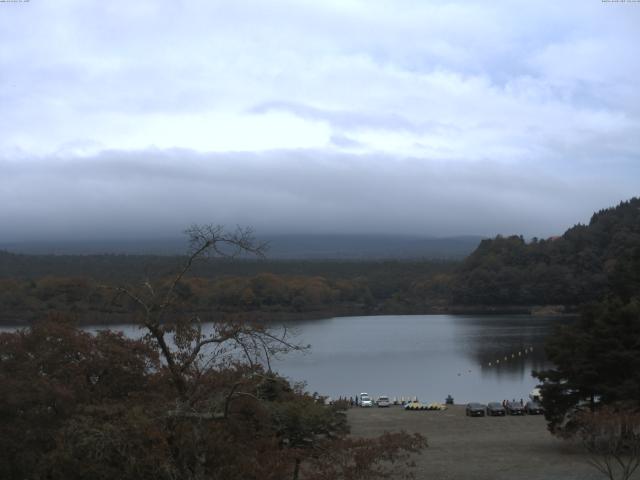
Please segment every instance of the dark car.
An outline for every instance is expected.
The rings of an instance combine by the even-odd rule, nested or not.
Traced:
[[[508,402],[506,405],[506,410],[509,415],[524,415],[524,409],[522,405],[518,402]]]
[[[506,412],[504,407],[501,403],[497,402],[490,402],[487,406],[486,411],[488,416],[505,416]]]
[[[485,416],[485,412],[486,406],[478,403],[468,403],[466,406],[466,410],[465,412],[467,416]]]
[[[530,401],[528,402],[527,402],[524,409],[527,414],[532,415],[537,415],[544,414],[544,410],[543,408],[538,402],[534,401]]]

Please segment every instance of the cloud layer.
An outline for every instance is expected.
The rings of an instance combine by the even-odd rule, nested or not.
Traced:
[[[591,212],[610,203],[612,198],[631,196],[636,185],[634,179],[617,178],[610,184],[600,182],[597,173],[585,174],[574,172],[569,180],[552,175],[541,168],[522,169],[518,166],[488,161],[476,162],[423,161],[419,158],[400,158],[382,155],[330,154],[323,150],[273,151],[266,153],[205,154],[183,150],[152,150],[144,152],[105,152],[97,156],[69,159],[44,158],[0,163],[0,168],[12,181],[3,185],[0,195],[0,224],[12,227],[3,231],[3,240],[38,239],[63,239],[67,235],[85,238],[151,237],[176,234],[192,223],[252,224],[261,233],[406,233],[432,236],[509,233],[543,236],[559,233],[578,221],[587,221]]]
[[[640,43],[640,4],[573,1],[549,3],[502,1],[310,1],[184,2],[176,0],[132,3],[59,1],[0,4],[0,169],[0,240],[16,240],[45,235],[138,235],[141,231],[169,232],[193,221],[249,223],[270,231],[379,232],[425,233],[430,235],[517,233],[544,235],[554,233],[598,209],[638,193],[640,141],[640,65],[635,47]]]

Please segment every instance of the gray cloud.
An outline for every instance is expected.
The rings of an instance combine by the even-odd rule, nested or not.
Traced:
[[[610,173],[600,176],[575,174],[570,181],[532,167],[524,174],[520,169],[495,163],[429,162],[414,158],[397,159],[384,156],[335,154],[315,151],[276,151],[267,153],[205,154],[183,150],[170,151],[106,152],[94,157],[60,159],[38,158],[18,162],[2,161],[0,167],[5,174],[0,182],[2,242],[39,238],[89,238],[166,235],[176,234],[192,222],[236,223],[253,225],[263,233],[290,232],[408,233],[431,235],[518,233],[541,236],[560,232],[577,221],[587,221],[592,211],[634,194],[635,184]]]

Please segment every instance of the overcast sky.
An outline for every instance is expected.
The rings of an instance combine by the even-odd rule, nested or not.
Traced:
[[[440,236],[461,234],[549,236],[589,219],[591,212],[640,194],[640,3],[617,3],[598,0],[554,1],[299,0],[295,1],[99,1],[33,0],[26,2],[0,2],[0,241],[174,235],[193,222],[253,225],[259,233],[401,233]]]

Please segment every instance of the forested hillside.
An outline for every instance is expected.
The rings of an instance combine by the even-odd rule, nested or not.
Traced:
[[[588,225],[579,224],[567,230],[562,236],[545,239],[533,239],[528,242],[521,236],[499,237],[482,241],[478,248],[461,264],[453,284],[452,303],[462,305],[577,305],[604,295],[613,288],[630,293],[639,289],[633,272],[640,270],[640,198],[634,198],[615,207],[602,210],[593,215]]]

